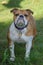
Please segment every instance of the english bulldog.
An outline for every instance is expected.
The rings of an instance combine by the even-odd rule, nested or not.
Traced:
[[[29,58],[31,47],[32,49],[32,43],[34,36],[35,38],[36,32],[36,24],[32,14],[34,14],[32,13],[34,12],[29,9],[24,10],[16,9],[12,9],[11,12],[12,12],[14,16],[13,17],[13,21],[9,28],[9,30],[7,36],[8,41],[10,50],[10,60],[13,61],[15,60],[14,45],[15,46],[14,42],[16,41],[19,42],[23,41],[26,42],[26,46],[25,59]]]

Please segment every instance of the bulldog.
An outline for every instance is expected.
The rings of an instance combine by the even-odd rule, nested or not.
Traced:
[[[11,12],[12,12],[14,16],[13,17],[13,21],[9,28],[9,30],[7,36],[8,41],[10,50],[10,60],[13,61],[15,60],[14,45],[15,46],[14,42],[16,41],[19,42],[23,41],[26,42],[26,46],[25,59],[29,58],[31,47],[32,49],[32,43],[34,36],[35,38],[36,32],[36,24],[34,18],[32,14],[34,14],[32,13],[34,12],[29,9],[24,10],[16,9],[12,9]]]

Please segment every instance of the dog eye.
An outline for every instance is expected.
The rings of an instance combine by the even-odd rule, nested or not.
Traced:
[[[15,16],[18,16],[20,14],[15,14]]]
[[[29,15],[25,14],[24,16],[27,17]]]

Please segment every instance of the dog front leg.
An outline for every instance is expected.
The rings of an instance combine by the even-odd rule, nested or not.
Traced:
[[[26,48],[25,59],[29,58],[30,52],[32,45],[32,40],[29,40],[26,44]]]
[[[10,43],[9,49],[10,47],[10,57],[11,55],[10,60],[13,61],[15,60],[14,48],[14,42],[12,40]]]

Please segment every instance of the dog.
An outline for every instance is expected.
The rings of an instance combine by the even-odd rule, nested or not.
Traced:
[[[32,11],[29,9],[23,10],[17,9],[13,9],[9,12],[13,13],[14,17],[13,15],[13,21],[9,28],[7,35],[8,43],[9,43],[10,53],[10,59],[11,61],[15,61],[14,47],[14,42],[17,41],[17,42],[24,41],[26,42],[26,46],[25,59],[29,58],[31,47],[32,49],[32,43],[33,39],[36,35],[36,25],[33,15],[33,11]]]

